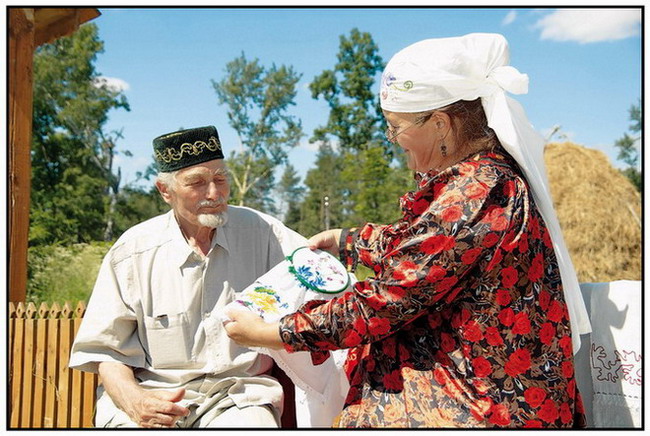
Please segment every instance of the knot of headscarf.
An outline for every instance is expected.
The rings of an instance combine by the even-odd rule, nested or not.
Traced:
[[[489,126],[493,129],[504,148],[515,159],[527,178],[537,205],[549,229],[558,261],[571,324],[574,353],[580,348],[580,335],[590,332],[591,328],[575,271],[568,252],[551,199],[543,156],[544,141],[531,125],[522,107],[505,93],[524,94],[528,91],[528,76],[509,65],[509,52],[507,40],[500,34],[473,33],[460,37],[422,40],[405,48],[393,56],[387,65],[382,76],[380,99],[382,109],[389,112],[414,113],[438,109],[461,100],[474,100],[480,97]]]
[[[529,80],[527,75],[521,73],[515,68],[511,66],[500,66],[491,70],[488,74],[483,83],[478,86],[477,93],[479,97],[488,97],[500,91],[505,91],[514,94],[526,94],[528,91],[528,86]]]

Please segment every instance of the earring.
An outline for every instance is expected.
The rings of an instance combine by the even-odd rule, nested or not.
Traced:
[[[443,140],[442,139],[440,147],[441,153],[442,156],[445,157],[447,156],[447,148]]]

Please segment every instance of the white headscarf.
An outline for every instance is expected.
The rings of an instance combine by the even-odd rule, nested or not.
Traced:
[[[489,125],[495,132],[502,145],[518,163],[531,187],[535,201],[550,232],[558,262],[571,324],[574,354],[580,349],[580,334],[590,333],[591,328],[575,271],[564,240],[551,198],[544,160],[544,140],[532,127],[519,103],[507,96],[506,92],[524,95],[528,90],[528,77],[509,65],[509,52],[507,40],[500,34],[473,33],[460,37],[423,40],[405,48],[392,57],[383,73],[380,94],[381,107],[388,112],[412,113],[438,109],[461,100],[474,100],[480,97]]]

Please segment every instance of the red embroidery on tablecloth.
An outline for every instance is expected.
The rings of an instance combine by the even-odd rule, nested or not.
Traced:
[[[596,380],[603,382],[617,383],[619,379],[632,385],[640,386],[642,381],[642,355],[633,350],[607,350],[601,345],[592,344],[590,357],[591,361],[592,372],[595,376]]]

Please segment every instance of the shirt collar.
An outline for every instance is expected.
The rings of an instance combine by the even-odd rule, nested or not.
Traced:
[[[229,252],[228,235],[230,232],[230,226],[228,222],[225,225],[216,229],[213,239],[211,248],[214,249],[216,245],[218,245],[223,248],[226,252]]]
[[[176,266],[179,267],[183,266],[191,256],[193,256],[194,252],[185,239],[182,233],[179,225],[174,215],[173,209],[167,214],[168,218],[168,226],[169,238],[174,248],[170,251],[171,263]]]
[[[174,245],[175,249],[173,250],[171,255],[173,264],[179,267],[183,266],[195,253],[187,242],[176,219],[172,210],[168,214],[168,226],[170,234],[170,239]],[[216,229],[212,240],[210,254],[214,249],[217,244],[229,253],[229,247],[227,234],[230,232],[230,227],[228,222],[225,225]]]

